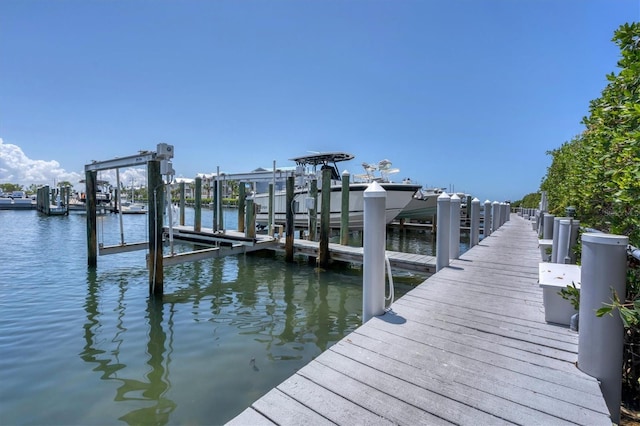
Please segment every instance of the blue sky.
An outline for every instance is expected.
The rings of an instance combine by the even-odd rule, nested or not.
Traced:
[[[581,118],[588,113],[589,101],[599,96],[606,83],[605,74],[616,71],[618,48],[610,41],[618,25],[640,19],[639,0],[259,0],[173,1],[1,0],[0,7],[0,182],[28,184],[38,180],[83,177],[84,163],[129,155],[165,142],[175,146],[174,168],[178,176],[193,177],[198,173],[250,171],[258,167],[290,166],[288,159],[312,151],[348,151],[357,157],[341,167],[355,174],[363,172],[360,163],[388,159],[401,170],[396,179],[408,177],[426,186],[454,187],[485,200],[514,200],[537,190],[551,158],[545,154],[582,131]]]

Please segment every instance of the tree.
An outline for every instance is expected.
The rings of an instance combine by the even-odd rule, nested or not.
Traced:
[[[547,191],[551,213],[560,213],[567,205],[573,205],[581,224],[605,231],[628,236],[631,245],[640,246],[640,23],[621,25],[615,32],[613,40],[620,48],[621,57],[618,62],[619,72],[607,75],[608,83],[598,98],[590,102],[589,115],[581,120],[586,127],[584,132],[548,154],[553,157],[540,189]],[[598,315],[605,315],[617,310],[625,325],[625,336],[626,340],[623,377],[623,401],[640,407],[640,366],[633,348],[640,346],[640,270],[638,265],[633,265],[628,274],[626,295],[612,294],[612,303],[604,306],[598,311]]]
[[[21,184],[3,183],[1,184],[0,185],[0,189],[2,189],[2,191],[6,193],[10,193],[14,191],[22,191],[24,190],[22,185]]]

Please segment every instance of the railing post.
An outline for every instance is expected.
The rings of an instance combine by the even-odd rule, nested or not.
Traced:
[[[471,208],[470,212],[471,216],[470,244],[471,248],[479,243],[479,235],[480,213],[480,202],[478,198],[474,198],[471,202]]]
[[[437,198],[437,220],[436,243],[436,272],[449,265],[450,243],[450,235],[451,209],[450,205],[451,198],[445,191]]]
[[[488,199],[484,203],[484,213],[483,234],[483,238],[484,238],[488,237],[491,233],[491,223],[492,219],[491,214],[491,203]]]
[[[543,239],[552,239],[553,237],[553,233],[554,215],[546,213],[543,214],[544,217],[543,224]]]
[[[386,191],[376,182],[372,182],[363,194],[364,203],[363,256],[363,323],[367,322],[371,317],[384,313],[385,254],[386,238],[386,217],[385,213]]]
[[[618,424],[620,419],[621,390],[624,330],[621,319],[617,312],[599,317],[594,314],[596,310],[611,302],[614,291],[622,301],[626,295],[626,250],[629,237],[616,235],[595,233],[584,233],[582,237],[581,276],[581,287],[579,315],[580,320],[578,354],[578,367],[584,372],[600,381],[603,395],[611,416],[611,422]]]
[[[494,232],[500,227],[499,220],[500,222],[499,202],[495,200],[492,204],[492,232]]]
[[[449,256],[450,259],[456,259],[459,257],[460,249],[460,226],[461,204],[461,199],[457,194],[453,194],[450,198],[450,233]]]

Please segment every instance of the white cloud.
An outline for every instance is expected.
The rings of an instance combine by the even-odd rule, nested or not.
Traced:
[[[18,145],[4,143],[0,137],[0,183],[10,183],[19,184],[26,188],[33,184],[38,185],[52,185],[56,182],[69,181],[77,190],[82,188],[80,181],[84,179],[84,172],[70,172],[63,169],[58,161],[52,160],[36,160],[28,158]],[[120,171],[120,182],[127,187],[133,185],[137,187],[146,185],[146,168],[125,168]],[[116,170],[100,171],[97,179],[108,181],[111,185],[116,186]]]

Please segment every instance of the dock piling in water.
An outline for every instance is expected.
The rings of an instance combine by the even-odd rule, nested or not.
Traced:
[[[201,209],[202,187],[202,177],[196,177],[195,179],[194,210],[194,231],[200,232],[201,228]]]
[[[329,261],[329,244],[330,222],[330,216],[331,208],[330,204],[331,192],[331,169],[327,168],[322,170],[321,208],[320,217],[320,230],[319,253],[319,264],[322,269],[328,267]]]
[[[160,170],[160,160],[151,160],[147,162],[147,173],[149,209],[148,225],[149,231],[149,241],[148,245],[149,253],[149,294],[152,296],[162,296],[164,279],[163,270],[163,249],[162,244],[163,222],[164,192],[164,184]]]
[[[349,192],[350,176],[349,172],[345,170],[342,174],[341,201],[340,244],[344,245],[348,245],[349,223]]]

